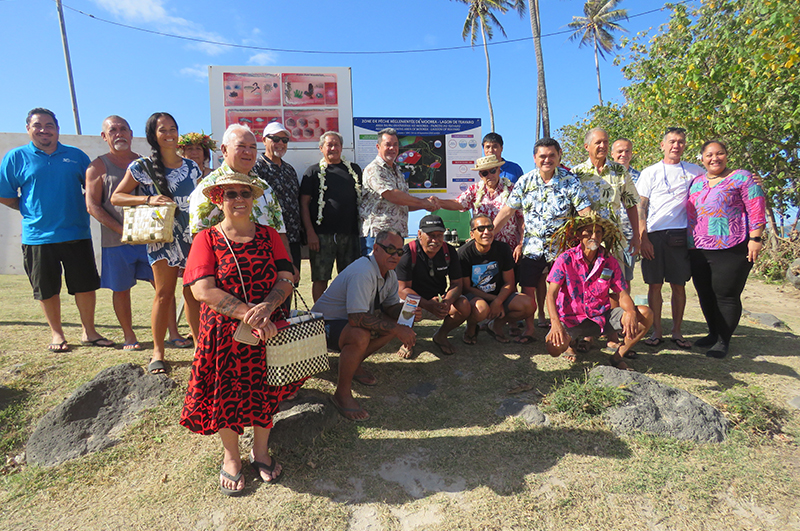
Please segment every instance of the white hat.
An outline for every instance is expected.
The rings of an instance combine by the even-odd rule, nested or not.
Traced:
[[[268,124],[265,128],[262,137],[266,137],[270,135],[274,135],[281,132],[286,132],[291,138],[291,134],[280,122],[274,121]]]

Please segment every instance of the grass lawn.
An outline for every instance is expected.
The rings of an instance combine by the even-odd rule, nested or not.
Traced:
[[[285,471],[280,485],[266,486],[247,475],[247,495],[233,500],[218,494],[217,478],[222,449],[217,437],[196,436],[177,424],[192,360],[192,350],[168,349],[167,357],[179,386],[165,402],[142,415],[113,448],[48,469],[9,464],[0,478],[0,529],[83,530],[128,529],[434,530],[441,529],[665,530],[682,529],[713,530],[800,529],[800,453],[796,444],[800,415],[785,402],[800,395],[798,339],[790,330],[767,329],[743,318],[727,360],[707,360],[700,351],[675,350],[669,340],[659,348],[637,347],[641,357],[630,365],[660,381],[686,390],[713,404],[719,404],[723,393],[739,385],[761,394],[769,406],[788,410],[777,437],[736,429],[724,444],[697,444],[644,435],[616,437],[598,416],[581,421],[560,413],[551,414],[549,426],[532,429],[520,421],[494,414],[511,389],[530,388],[512,396],[541,406],[549,393],[566,379],[581,380],[594,364],[606,364],[608,355],[594,348],[577,367],[545,354],[542,334],[532,346],[502,345],[481,333],[476,347],[465,346],[457,329],[453,342],[459,353],[442,358],[430,340],[436,325],[428,320],[416,325],[422,352],[416,360],[399,360],[396,341],[366,362],[381,382],[374,388],[356,386],[357,397],[373,416],[367,423],[341,422],[309,448],[275,449]],[[18,456],[39,418],[104,368],[127,361],[145,365],[151,353],[79,346],[78,312],[69,296],[61,302],[71,353],[48,354],[49,332],[24,276],[0,276],[0,446],[5,456]],[[745,309],[777,315],[794,331],[800,330],[800,293],[751,279],[746,292]],[[149,326],[152,287],[142,284],[133,289],[134,323],[144,348],[152,348]],[[121,343],[121,331],[111,308],[110,291],[98,291],[97,325],[101,333]],[[684,333],[691,339],[706,333],[693,290],[690,286]],[[331,373],[310,380],[305,387],[331,394],[336,377]],[[409,391],[421,383],[434,390],[423,398]],[[634,293],[647,293],[640,282],[634,284]],[[307,279],[302,294],[311,301]]]

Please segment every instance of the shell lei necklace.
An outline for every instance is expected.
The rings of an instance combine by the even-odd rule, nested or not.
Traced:
[[[319,189],[318,204],[317,225],[321,225],[323,218],[323,211],[325,203],[325,199],[324,196],[327,189],[325,178],[326,171],[328,164],[323,157],[319,163]],[[360,206],[361,202],[361,187],[358,181],[358,177],[351,165],[344,157],[341,157],[341,161],[345,166],[348,172],[353,178],[357,201],[357,205]]]
[[[512,185],[511,181],[507,178],[504,177],[499,180],[497,190],[499,199],[504,204],[510,193]],[[475,203],[479,204],[487,191],[487,187],[485,182],[481,181],[476,192]]]

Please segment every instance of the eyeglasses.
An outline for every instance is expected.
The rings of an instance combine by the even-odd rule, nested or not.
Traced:
[[[667,127],[664,134],[677,133],[685,136],[687,131],[683,128],[679,127]]]
[[[491,225],[487,225],[477,226],[472,229],[474,231],[480,232],[491,231],[494,229],[494,226],[490,224]]]
[[[479,173],[481,177],[485,177],[491,174],[493,174],[497,173],[498,169],[497,167],[496,167],[489,170],[483,170],[479,171]]]
[[[400,249],[396,248],[392,245],[386,246],[380,243],[375,243],[381,248],[390,256],[398,255],[398,257],[402,257],[405,251],[401,247]]]
[[[248,190],[243,190],[240,192],[233,190],[226,190],[224,196],[227,200],[235,200],[240,197],[243,199],[249,199],[253,197],[252,191]]]
[[[267,135],[267,136],[271,141],[276,143],[281,142],[288,144],[289,140],[290,140],[289,137],[285,137],[274,135]]]

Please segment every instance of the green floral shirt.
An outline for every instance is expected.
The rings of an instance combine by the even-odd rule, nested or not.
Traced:
[[[591,202],[591,208],[601,216],[619,225],[621,212],[637,205],[639,201],[639,196],[630,174],[621,164],[608,160],[599,175],[590,159],[588,160],[572,168],[572,172],[578,177]]]
[[[204,195],[203,190],[214,185],[219,177],[234,170],[224,161],[220,167],[201,180],[189,198],[189,224],[192,235],[218,224],[224,216],[222,211]],[[271,227],[281,234],[286,232],[281,209],[272,189],[268,184],[251,171],[249,176],[257,181],[264,190],[264,194],[254,201],[251,217],[252,222]]]

